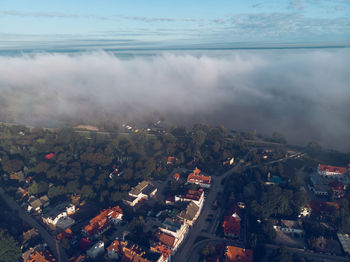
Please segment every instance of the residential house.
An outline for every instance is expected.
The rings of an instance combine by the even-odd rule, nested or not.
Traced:
[[[70,203],[65,202],[59,204],[54,207],[52,207],[47,210],[42,214],[42,218],[45,223],[54,227],[58,227],[62,229],[65,229],[69,227],[75,223],[74,219],[73,219],[67,216],[75,213],[75,207],[74,205]]]
[[[123,213],[119,206],[115,206],[115,207],[103,210],[101,213],[89,221],[89,224],[82,229],[82,233],[87,237],[91,239],[93,239],[97,237],[106,231],[110,228],[112,224],[116,224],[122,221]]]
[[[314,200],[310,201],[311,213],[321,219],[323,216],[327,216],[331,214],[334,210],[339,209],[339,204],[336,202],[332,202],[326,201],[328,202],[320,201],[312,201]]]
[[[323,165],[319,164],[317,170],[318,174],[323,177],[333,179],[340,179],[344,177],[346,173],[346,168],[344,167],[333,166],[327,165]]]
[[[29,250],[22,254],[22,258],[24,262],[55,262],[56,260],[50,252],[42,245],[38,245],[33,248],[30,248]]]
[[[323,197],[328,196],[329,187],[327,184],[326,185],[322,179],[323,178],[316,175],[311,175],[310,177],[310,181],[309,188],[315,195]]]
[[[252,250],[247,249],[234,246],[228,246],[226,247],[225,256],[225,262],[252,262],[253,260],[253,254]]]
[[[172,251],[166,246],[160,243],[154,243],[150,246],[150,250],[155,253],[158,253],[162,255],[159,259],[158,261],[161,262],[166,262],[170,261],[170,255]]]
[[[330,183],[329,182],[329,186],[332,191],[335,198],[341,198],[345,196],[345,186],[339,181],[334,181]]]
[[[187,190],[189,191],[185,194],[187,195],[176,195],[175,198],[175,202],[182,201],[188,202],[193,201],[196,205],[200,207],[200,209],[202,208],[205,198],[204,190],[202,189],[198,189],[200,190]]]
[[[108,256],[111,259],[121,259],[121,261],[128,262],[163,262],[168,261],[163,259],[163,254],[159,253],[151,252],[146,252],[140,247],[134,244],[130,244],[126,241],[114,240],[111,245],[107,248]]]
[[[299,220],[285,220],[281,219],[283,220],[274,221],[274,223],[273,227],[276,231],[280,231],[286,234],[288,234],[294,237],[302,237],[304,236],[304,232],[302,224],[303,223]]]
[[[125,200],[124,198],[124,203],[131,206],[135,206],[137,204],[142,200],[147,200],[155,196],[157,191],[157,189],[151,182],[147,181],[142,181],[135,187],[129,192],[128,196]]]
[[[167,165],[172,165],[176,164],[177,158],[173,156],[169,156],[167,160]]]
[[[337,233],[337,234],[339,241],[341,244],[343,251],[349,255],[350,255],[350,236],[349,234],[345,234]]]
[[[179,181],[180,177],[180,174],[179,173],[175,173],[173,176],[173,178],[175,181]]]
[[[206,188],[210,188],[211,184],[211,178],[210,176],[206,176],[202,175],[200,170],[197,167],[193,172],[188,175],[187,182],[190,183],[196,184],[202,187]]]
[[[302,207],[300,212],[298,216],[298,218],[301,218],[308,217],[312,214],[311,213],[312,210],[310,205],[308,205],[303,207]]]
[[[31,197],[29,200],[28,207],[28,211],[30,211],[32,210],[39,213],[42,211],[42,208],[49,206],[50,202],[49,201],[49,197],[48,199],[47,195],[45,195],[39,198],[39,199],[35,197]]]
[[[227,237],[238,238],[240,237],[240,233],[241,225],[240,226],[241,219],[240,215],[236,212],[235,211],[232,215],[224,217],[224,220],[222,225],[224,234]]]
[[[201,211],[199,206],[192,201],[190,201],[185,210],[182,210],[177,216],[190,226],[193,226],[194,223],[197,219]]]
[[[188,231],[188,224],[179,219],[167,218],[166,218],[161,225],[159,229],[162,231],[162,232],[175,237],[176,238],[174,246],[176,246],[177,247],[183,240],[185,236]]]
[[[94,258],[95,258],[100,254],[104,253],[104,243],[103,241],[99,241],[90,248],[86,251],[86,253],[89,257]]]

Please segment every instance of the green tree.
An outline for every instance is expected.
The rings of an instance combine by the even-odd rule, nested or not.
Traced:
[[[81,195],[83,198],[87,198],[92,199],[96,197],[96,194],[93,189],[92,186],[88,185],[84,185],[80,191]]]
[[[205,257],[212,255],[215,253],[215,246],[214,248],[213,244],[209,243],[207,243],[201,251],[201,254]]]
[[[9,262],[20,261],[22,253],[18,242],[10,235],[4,230],[0,228],[0,261],[5,262]]]
[[[269,257],[269,261],[274,262],[292,262],[293,260],[292,256],[288,251],[286,247],[283,246],[273,252]]]
[[[4,171],[10,173],[20,171],[22,168],[23,170],[24,165],[23,161],[20,159],[16,159],[18,158],[10,160],[5,160],[2,167]]]

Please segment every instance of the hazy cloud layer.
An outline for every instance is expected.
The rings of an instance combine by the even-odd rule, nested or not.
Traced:
[[[267,133],[280,130],[292,141],[305,144],[309,140],[320,140],[327,147],[350,151],[350,75],[348,71],[350,67],[350,49],[331,49],[327,50],[313,49],[307,50],[222,51],[209,52],[205,55],[198,53],[171,53],[148,56],[136,56],[126,59],[117,58],[114,54],[102,52],[78,54],[39,54],[31,56],[0,57],[0,116],[1,120],[48,125],[67,117],[80,117],[84,119],[106,113],[116,119],[144,119],[160,113],[170,121],[187,124],[193,122],[207,121],[213,124],[223,124],[228,127],[240,129],[255,129]]]

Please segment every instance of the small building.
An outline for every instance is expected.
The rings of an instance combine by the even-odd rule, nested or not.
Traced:
[[[166,218],[163,222],[159,228],[162,232],[175,237],[175,243],[173,249],[179,245],[183,240],[185,236],[188,231],[188,224],[179,219],[167,218]]]
[[[169,156],[167,159],[167,165],[172,165],[176,164],[177,158],[173,156]]]
[[[55,262],[56,260],[52,254],[42,245],[38,245],[34,247],[29,249],[29,250],[22,254],[23,261],[28,262]]]
[[[310,205],[306,205],[308,206],[304,206],[301,210],[299,216],[298,214],[298,218],[303,218],[308,217],[312,214],[311,213],[312,210]]]
[[[157,191],[157,189],[151,182],[147,181],[142,181],[135,187],[129,192],[128,197],[123,200],[125,204],[132,206],[134,206],[140,202],[142,200],[147,200],[155,196]]]
[[[52,226],[62,228],[60,229],[65,229],[69,227],[75,223],[74,219],[73,219],[67,216],[75,213],[75,206],[70,203],[64,202],[59,204],[54,207],[52,207],[47,210],[42,214],[42,218],[44,222],[45,223]]]
[[[346,168],[344,167],[333,166],[327,165],[323,165],[319,164],[317,170],[318,174],[323,177],[331,179],[340,179],[344,177],[346,173]]]
[[[206,176],[202,175],[200,170],[197,167],[193,172],[188,175],[187,182],[190,183],[196,184],[202,187],[206,188],[210,188],[211,184],[211,178],[210,176]]]
[[[48,160],[52,159],[55,155],[54,153],[50,153],[46,155],[45,154],[45,159]]]
[[[175,202],[181,201],[188,202],[193,201],[196,205],[200,207],[200,209],[202,208],[205,198],[204,190],[201,188],[198,190],[187,190],[189,191],[185,194],[187,195],[176,195],[175,198]]]
[[[312,175],[310,176],[310,180],[309,189],[316,195],[322,197],[328,196],[329,187],[327,184],[326,185],[322,179],[323,178],[316,175]]]
[[[349,234],[345,234],[337,233],[338,238],[343,250],[343,251],[349,255],[350,255],[350,236]]]
[[[163,259],[163,255],[160,253],[149,252],[145,252],[142,248],[134,244],[129,243],[126,241],[114,240],[111,245],[107,248],[108,256],[111,259],[121,259],[121,261],[150,262],[165,262],[168,261]]]
[[[247,249],[234,246],[228,246],[226,247],[225,256],[225,262],[252,262],[253,260],[253,254],[252,250]]]
[[[285,220],[281,219],[283,220],[274,221],[274,223],[273,227],[276,231],[280,231],[284,233],[288,234],[294,237],[302,237],[304,236],[304,232],[302,224],[302,222],[298,220]]]
[[[180,177],[180,174],[179,173],[175,173],[173,176],[173,178],[175,181],[179,181]]]
[[[29,200],[28,207],[28,211],[32,211],[32,210],[39,213],[42,211],[42,208],[49,206],[50,202],[49,203],[49,198],[45,195],[39,198],[39,199],[35,197],[30,198]]]
[[[91,247],[91,248],[86,251],[86,254],[90,257],[94,259],[95,258],[100,254],[104,253],[104,242],[102,241],[98,241],[98,242]]]
[[[335,198],[341,198],[345,196],[345,186],[339,181],[334,181],[330,183],[329,182],[329,186],[333,193]]]
[[[237,213],[233,213],[233,214],[229,216],[225,216],[224,219],[222,226],[223,228],[224,235],[227,237],[235,238],[239,238],[240,236],[240,232],[241,224],[240,226],[241,219]]]

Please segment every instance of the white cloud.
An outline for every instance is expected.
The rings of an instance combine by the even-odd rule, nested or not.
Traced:
[[[240,51],[218,51],[204,55],[200,53],[171,53],[148,56],[134,56],[128,59],[121,59],[112,54],[102,52],[78,54],[40,54],[28,56],[0,57],[0,100],[1,106],[0,119],[46,124],[52,121],[69,117],[90,118],[94,119],[104,113],[111,115],[117,119],[146,119],[156,112],[175,122],[188,123],[199,121],[204,121],[236,128],[252,128],[269,133],[276,130],[284,132],[290,140],[305,143],[305,140],[320,139],[328,146],[348,150],[350,143],[348,113],[350,109],[350,77],[347,70],[350,66],[350,49],[322,50],[310,50]]]

